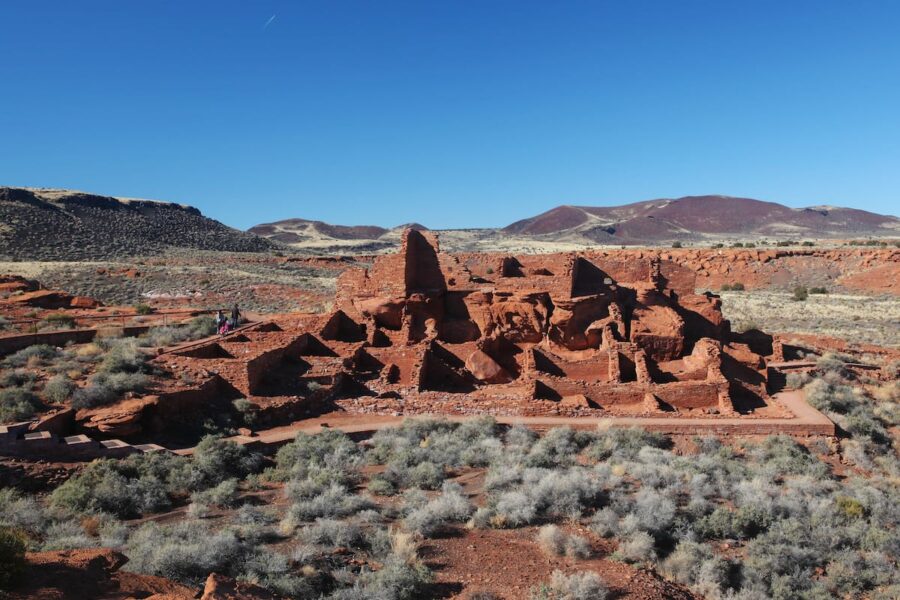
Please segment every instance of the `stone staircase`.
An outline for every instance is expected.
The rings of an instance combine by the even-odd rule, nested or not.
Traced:
[[[16,424],[0,425],[0,455],[28,458],[50,459],[64,462],[71,461],[86,461],[98,458],[120,458],[136,453],[166,451],[164,447],[153,444],[132,445],[117,439],[97,441],[85,435],[77,435],[61,437],[47,431],[29,431],[33,422],[21,422]]]

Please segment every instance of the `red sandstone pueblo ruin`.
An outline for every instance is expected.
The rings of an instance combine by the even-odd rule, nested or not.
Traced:
[[[781,416],[788,414],[767,394],[767,362],[782,360],[779,343],[764,335],[744,339],[731,333],[715,294],[695,294],[695,272],[648,253],[638,260],[593,252],[531,256],[453,255],[441,252],[436,235],[408,229],[399,253],[377,257],[370,268],[346,270],[338,280],[335,306],[329,314],[260,324],[220,340],[196,343],[157,358],[171,372],[188,373],[192,385],[170,390],[152,401],[164,412],[166,402],[181,406],[188,398],[226,396],[250,398],[258,407],[261,422],[272,424],[339,406],[352,411],[410,414],[423,413],[594,416],[608,415]]]

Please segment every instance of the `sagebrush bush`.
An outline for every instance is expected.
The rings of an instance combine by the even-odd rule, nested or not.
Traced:
[[[59,350],[49,345],[31,345],[6,357],[2,362],[3,366],[10,367],[23,367],[30,364],[34,366],[40,366],[48,364],[59,356]]]
[[[0,590],[8,590],[18,579],[24,570],[25,564],[25,554],[27,546],[27,538],[19,531],[6,527],[0,527]]]
[[[474,509],[469,500],[463,495],[461,487],[457,484],[450,482],[445,482],[440,495],[415,508],[408,513],[404,520],[404,527],[410,531],[427,537],[433,535],[448,523],[453,522],[463,522],[471,515]]]
[[[75,390],[72,396],[72,407],[76,409],[85,409],[108,405],[116,402],[119,398],[119,394],[110,387],[94,382],[85,387]]]
[[[318,518],[332,518],[348,516],[370,508],[374,505],[370,500],[354,494],[344,486],[337,483],[330,483],[324,486],[306,485],[313,483],[307,480],[296,484],[289,484],[287,491],[288,496],[293,499],[283,523],[283,528],[288,531],[292,530],[301,523],[312,521]]]
[[[22,369],[15,369],[15,370],[4,372],[0,372],[0,388],[22,387],[29,390],[33,389],[35,383],[37,379],[36,373]]]
[[[41,406],[40,400],[30,389],[14,387],[0,390],[0,423],[9,423],[30,419]]]
[[[436,489],[440,487],[450,469],[466,466],[479,466],[487,464],[499,455],[501,447],[495,437],[497,429],[496,422],[487,416],[460,424],[444,420],[422,419],[408,419],[401,427],[389,430],[381,430],[372,438],[373,446],[367,455],[371,462],[388,465],[382,477],[398,489],[413,487],[425,489]]]
[[[691,588],[707,597],[718,598],[727,586],[729,566],[728,562],[715,556],[714,550],[708,545],[685,540],[678,543],[675,549],[660,566],[664,575]]]
[[[236,486],[236,481],[224,484],[225,480],[242,478],[260,467],[260,457],[247,451],[245,447],[208,435],[198,445],[190,459],[163,452],[131,455],[121,460],[104,459],[95,461],[57,488],[50,496],[50,504],[77,512],[106,512],[122,517],[132,517],[170,508],[174,496],[185,496],[192,492],[201,492],[222,484],[221,488],[204,497],[205,501],[225,501]]]
[[[633,459],[642,448],[647,447],[665,449],[671,447],[671,441],[664,435],[654,432],[646,431],[639,428],[626,428],[611,427],[599,430],[594,439],[587,448],[586,455],[597,462],[613,458],[621,460],[628,459]]]
[[[152,373],[152,368],[147,361],[147,356],[140,349],[136,340],[132,338],[112,338],[103,342],[107,350],[98,367],[98,372],[107,374],[124,373]]]
[[[605,600],[609,593],[608,587],[600,576],[592,572],[578,572],[570,574],[566,574],[558,570],[554,570],[549,583],[543,584],[532,589],[530,593],[531,600]]]
[[[60,373],[50,378],[45,384],[42,392],[45,398],[51,402],[56,403],[63,403],[70,397],[76,386],[72,380],[67,375]]]
[[[191,495],[191,499],[192,503],[209,506],[225,507],[226,508],[236,506],[238,499],[238,483],[237,479],[227,479],[212,487],[201,491],[195,492]]]
[[[303,527],[298,534],[301,540],[309,544],[323,545],[332,548],[340,547],[349,548],[363,548],[367,546],[367,540],[363,528],[358,524],[353,522],[330,519],[317,519],[313,524]]]
[[[415,600],[426,597],[426,589],[433,579],[433,575],[425,565],[418,561],[412,563],[391,556],[378,571],[364,571],[358,578],[353,587],[337,590],[330,596],[335,600],[367,600],[373,598],[389,600]]]
[[[298,434],[292,442],[279,449],[276,455],[276,468],[269,474],[272,478],[281,481],[305,479],[309,477],[318,478],[326,477],[330,480],[345,485],[353,485],[359,481],[358,469],[363,463],[363,453],[356,444],[343,432],[333,429],[325,429],[314,435]]]
[[[590,556],[591,552],[590,543],[583,537],[573,534],[567,533],[555,525],[551,524],[543,526],[539,529],[536,537],[537,545],[547,554],[551,556],[567,556],[571,558],[586,558]]]
[[[214,317],[205,315],[194,318],[185,325],[151,327],[138,341],[139,345],[147,347],[166,347],[211,336],[217,332]]]
[[[628,562],[640,563],[650,561],[656,559],[655,540],[651,535],[643,531],[634,531],[621,541],[615,555],[619,558]]]

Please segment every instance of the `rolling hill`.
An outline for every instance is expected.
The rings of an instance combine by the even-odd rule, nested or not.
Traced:
[[[538,236],[579,236],[598,243],[649,243],[676,240],[754,236],[776,238],[844,238],[858,236],[900,236],[900,219],[856,209],[822,206],[796,209],[772,202],[724,196],[690,196],[681,198],[653,200],[612,207],[560,206],[539,215],[515,222],[501,230],[507,234]]]
[[[96,260],[120,257],[158,254],[170,248],[243,252],[272,250],[276,246],[272,241],[234,229],[204,216],[195,207],[150,200],[123,199],[60,189],[0,187],[0,260],[61,261]]]
[[[856,209],[826,206],[818,206],[796,209],[775,203],[746,198],[707,195],[644,201],[619,206],[603,207],[562,205],[533,217],[521,220],[499,229],[442,230],[442,245],[454,250],[483,250],[516,248],[565,250],[594,244],[655,244],[685,241],[745,240],[767,238],[771,240],[794,239],[841,239],[865,237],[900,237],[900,219]],[[297,247],[321,251],[379,251],[396,245],[404,225],[389,229],[375,226],[343,226],[302,219],[290,219],[254,226],[249,232]]]

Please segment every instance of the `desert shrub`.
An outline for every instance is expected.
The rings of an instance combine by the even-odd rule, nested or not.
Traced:
[[[258,454],[248,451],[246,447],[213,435],[207,435],[198,443],[190,460],[184,463],[185,468],[179,473],[173,474],[173,481],[183,489],[194,490],[203,490],[217,485],[228,479],[242,479],[248,475],[259,471],[262,465],[262,457]]]
[[[98,343],[90,343],[79,346],[75,349],[68,352],[69,356],[73,357],[78,362],[94,362],[100,359],[105,351]]]
[[[16,581],[23,571],[25,566],[25,554],[27,546],[27,538],[19,531],[6,527],[0,527],[0,590],[8,590]]]
[[[91,377],[87,386],[75,390],[72,396],[72,406],[78,409],[89,408],[111,404],[119,400],[125,392],[145,392],[148,388],[150,381],[148,376],[140,372],[109,372],[101,371]]]
[[[461,486],[451,482],[445,482],[440,495],[432,499],[423,505],[416,508],[405,516],[404,525],[407,530],[420,534],[427,537],[433,535],[450,522],[463,522],[471,515],[473,508],[468,499],[463,495]]]
[[[809,383],[812,379],[807,373],[789,373],[786,377],[786,386],[791,389],[798,389],[803,387]]]
[[[538,518],[578,518],[588,509],[599,505],[603,500],[603,480],[598,472],[584,467],[576,466],[565,469],[518,468],[513,469],[503,464],[497,464],[489,471],[485,486],[489,493],[489,505],[495,526],[514,527],[532,522]]]
[[[503,493],[498,499],[494,508],[497,516],[496,524],[503,526],[509,526],[514,527],[524,525],[533,521],[537,514],[537,510],[534,500],[525,493],[521,491],[514,490]]]
[[[523,425],[515,425],[506,432],[505,437],[506,451],[518,455],[522,455],[528,452],[531,447],[540,437],[537,433]]]
[[[147,356],[140,349],[135,339],[119,339],[115,338],[105,342],[107,350],[98,368],[98,372],[106,374],[127,373],[149,373],[153,370],[147,361]]]
[[[342,431],[331,429],[326,429],[314,435],[299,434],[292,442],[279,449],[275,457],[276,467],[269,475],[274,479],[282,481],[312,477],[321,479],[326,476],[329,480],[346,485],[355,484],[358,480],[358,469],[363,463],[363,453],[356,444]]]
[[[329,519],[317,519],[313,524],[306,526],[299,531],[300,539],[309,544],[323,545],[332,548],[340,547],[351,548],[364,548],[367,544],[365,533],[360,525],[353,522]]]
[[[594,533],[603,537],[610,537],[614,535],[618,529],[618,524],[619,518],[615,510],[609,507],[605,507],[595,512],[596,513],[591,517],[590,528]]]
[[[419,561],[409,562],[391,555],[379,571],[365,571],[360,574],[353,587],[339,590],[330,596],[335,600],[365,600],[371,598],[390,600],[413,600],[426,597],[427,586],[431,583],[433,576],[427,567]]]
[[[29,389],[14,387],[0,390],[0,423],[6,423],[20,421],[31,418],[40,407],[40,402],[36,395]]]
[[[770,435],[758,446],[751,450],[751,455],[771,472],[777,475],[808,475],[814,477],[826,477],[829,472],[828,466],[809,453],[806,448],[787,435]]]
[[[648,562],[654,560],[656,557],[654,538],[646,532],[642,531],[637,531],[628,534],[626,539],[620,540],[619,547],[615,553],[615,557],[627,562],[636,563]]]
[[[318,485],[308,479],[301,482],[293,482],[287,486],[286,491],[288,495],[293,501],[281,526],[286,530],[293,530],[298,524],[315,520],[317,518],[331,518],[342,517],[357,513],[373,506],[372,501],[352,493],[344,486],[337,483],[333,483]]]
[[[591,552],[591,548],[589,542],[583,537],[573,534],[567,533],[555,525],[549,524],[540,528],[536,537],[537,544],[545,553],[551,556],[567,556],[571,558],[586,558],[590,556]]]
[[[193,586],[199,586],[212,571],[236,578],[250,580],[275,592],[295,597],[312,597],[316,595],[301,577],[292,574],[287,557],[264,548],[257,548],[258,539],[241,537],[238,530],[232,528],[208,529],[201,521],[184,521],[170,525],[148,523],[137,529],[128,540],[123,551],[129,559],[129,570],[168,578]]]
[[[827,294],[829,293],[826,287],[810,287],[808,291],[809,294]]]
[[[232,404],[235,409],[240,415],[241,421],[248,426],[253,425],[257,419],[257,407],[248,398],[240,398],[233,401]]]
[[[33,497],[24,495],[13,488],[1,488],[0,493],[0,526],[21,531],[32,537],[40,537],[50,521],[42,504],[36,501]]]
[[[500,455],[502,445],[496,438],[496,422],[491,418],[483,417],[459,424],[444,420],[414,419],[406,420],[401,427],[377,432],[372,440],[373,445],[367,456],[370,462],[387,466],[382,477],[399,489],[410,487],[429,489],[438,489],[450,469],[466,466],[483,466]]]
[[[650,532],[659,532],[671,526],[675,516],[675,503],[671,498],[657,490],[647,487],[642,487],[634,496],[634,514],[637,518],[642,530]]]
[[[32,389],[37,379],[36,373],[22,369],[16,369],[14,370],[0,373],[0,388],[21,387],[30,390]]]
[[[76,409],[84,409],[108,405],[118,400],[119,396],[113,389],[107,386],[93,383],[83,388],[80,388],[73,393],[72,400],[72,406]]]
[[[134,306],[135,313],[138,315],[149,315],[153,313],[154,309],[150,305],[141,303]]]
[[[232,507],[237,504],[238,496],[238,481],[235,479],[227,479],[212,487],[201,491],[195,492],[191,495],[191,499],[192,503],[209,506],[228,507]]]
[[[796,286],[793,290],[791,299],[794,301],[804,301],[808,299],[809,292],[805,286]]]
[[[165,481],[152,476],[142,477],[135,472],[135,462],[104,460],[93,461],[79,474],[71,478],[54,490],[50,497],[50,504],[77,512],[107,512],[125,518],[166,509],[171,505]]]
[[[647,447],[664,449],[671,447],[671,442],[665,435],[636,428],[623,428],[611,427],[598,431],[595,435],[595,439],[591,442],[586,451],[587,456],[596,461],[603,461],[611,458],[632,460],[642,448]]]
[[[75,327],[75,319],[73,316],[62,313],[53,313],[45,316],[43,319],[47,324],[53,327],[70,329]]]
[[[196,521],[185,521],[173,525],[161,526],[150,522],[136,530],[127,543],[125,553],[129,560],[129,571],[159,576],[194,585],[200,585],[211,572],[230,574],[239,572],[244,552],[240,539],[230,530],[211,531]]]
[[[743,588],[759,589],[770,595],[782,598],[799,597],[817,588],[822,597],[827,597],[825,589],[818,589],[821,584],[817,584],[814,575],[815,568],[822,558],[821,554],[809,538],[808,528],[800,521],[793,519],[778,521],[769,531],[749,542],[746,548],[746,556],[742,566]]]
[[[139,345],[149,347],[166,347],[211,336],[216,333],[215,319],[211,316],[200,316],[194,318],[186,324],[175,326],[162,326],[150,328],[138,341]]]
[[[605,600],[609,593],[608,587],[598,574],[591,572],[578,572],[571,574],[566,574],[558,570],[554,570],[549,583],[539,585],[530,591],[530,600]]]
[[[678,241],[674,241],[671,245],[672,248],[682,248],[683,246],[682,242]]]
[[[391,496],[396,494],[397,490],[393,483],[389,480],[379,475],[376,475],[370,479],[367,486],[367,490],[371,493],[378,496]]]
[[[687,586],[705,596],[715,598],[719,596],[728,583],[729,564],[723,559],[716,557],[711,547],[705,544],[685,540],[678,543],[675,549],[662,564],[662,573],[672,579]]]
[[[102,372],[94,375],[89,382],[93,385],[98,385],[110,388],[117,394],[122,394],[126,392],[145,392],[149,383],[149,377],[143,373],[137,372],[120,372],[108,373]]]
[[[732,291],[743,291],[745,290],[745,286],[743,283],[739,282],[734,282],[731,287]]]
[[[52,346],[40,344],[42,345],[32,345],[16,352],[3,359],[2,364],[7,367],[23,367],[27,365],[33,365],[38,366],[47,364],[59,356],[59,351]]]
[[[77,387],[67,375],[60,373],[50,378],[43,387],[43,394],[46,399],[54,403],[61,403],[66,401]]]
[[[553,468],[551,467],[573,464],[577,455],[592,439],[589,433],[581,431],[576,431],[568,427],[558,427],[550,430],[534,443],[525,457],[524,464],[531,467]]]
[[[698,536],[704,539],[747,539],[752,538],[768,529],[776,517],[767,507],[752,504],[743,506],[734,511],[722,506],[718,507],[711,513],[698,520],[694,525],[694,529]]]
[[[47,551],[58,550],[68,550],[95,546],[96,542],[90,537],[82,526],[77,522],[73,520],[66,521],[57,521],[50,524],[44,533],[45,539],[40,549]]]
[[[106,512],[122,517],[131,517],[168,508],[175,497],[183,497],[192,492],[199,492],[215,487],[229,479],[239,479],[258,468],[260,458],[234,443],[209,436],[200,441],[191,459],[165,453],[135,454],[121,460],[96,460],[56,489],[50,496],[51,505],[79,512]],[[234,484],[228,483],[210,494],[208,500],[224,501]]]

